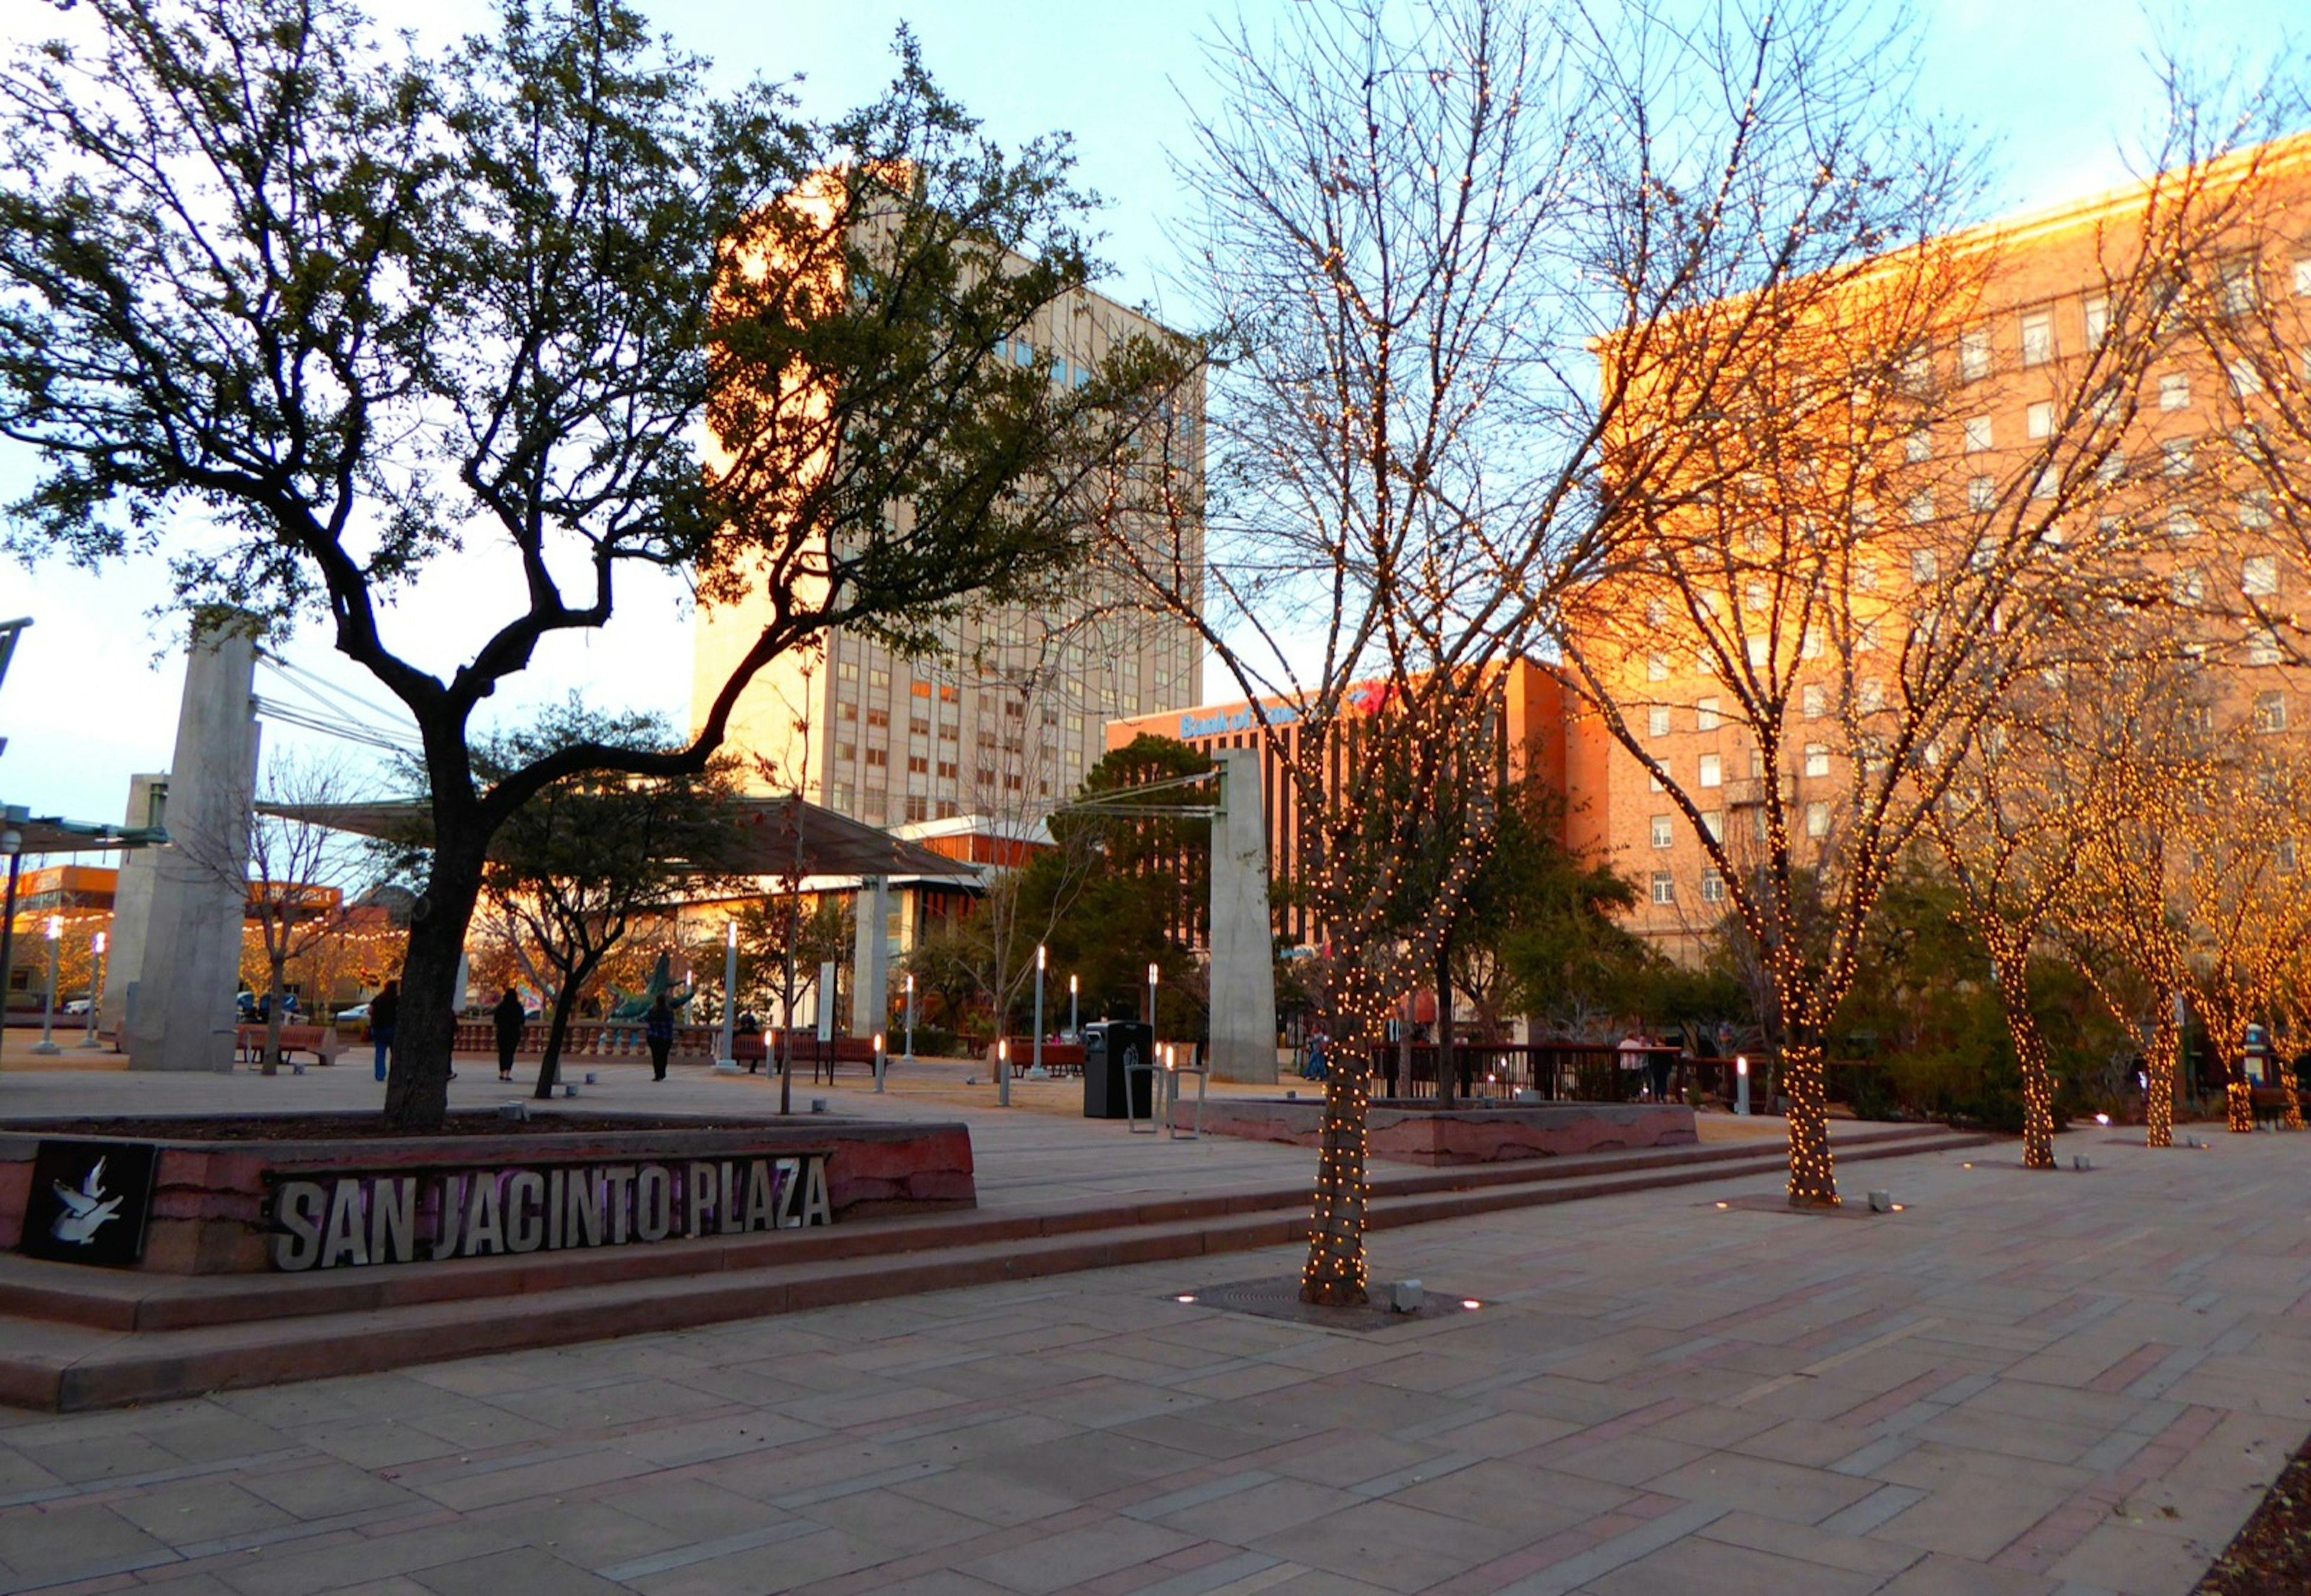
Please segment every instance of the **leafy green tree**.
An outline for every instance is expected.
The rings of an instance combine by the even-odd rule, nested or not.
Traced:
[[[683,895],[712,895],[735,885],[721,860],[737,835],[729,803],[735,789],[728,760],[718,760],[700,773],[649,778],[590,770],[565,776],[537,791],[499,828],[483,873],[483,892],[545,977],[553,1002],[535,1096],[552,1097],[571,1016],[604,960],[642,919],[667,915]],[[610,715],[587,710],[573,699],[523,730],[490,737],[474,751],[475,769],[484,776],[537,761],[574,742],[647,750],[667,746],[674,735],[660,717],[638,714]]]
[[[1052,969],[1077,976],[1088,1013],[1136,1014],[1149,964],[1162,970],[1159,993],[1175,1001],[1193,987],[1194,950],[1208,929],[1211,822],[1205,815],[1168,815],[1164,811],[1210,805],[1215,789],[1208,784],[1146,788],[1209,775],[1216,767],[1209,757],[1171,737],[1143,736],[1103,756],[1087,773],[1077,795],[1049,823],[1058,847],[1031,862],[1023,874],[1020,891],[1033,904],[1065,903],[1052,919],[1048,942]]]
[[[311,617],[408,711],[423,744],[434,848],[410,930],[405,1015],[385,1112],[403,1129],[438,1126],[446,1103],[454,975],[493,837],[537,792],[590,770],[661,779],[704,770],[752,676],[838,625],[911,644],[967,597],[1022,597],[1076,562],[1091,529],[1085,487],[1137,423],[1139,399],[1179,375],[1187,352],[1127,342],[1087,387],[1051,382],[1049,359],[1021,365],[1013,341],[1092,276],[1063,139],[1002,152],[931,81],[903,32],[896,82],[874,105],[822,127],[803,124],[772,87],[710,92],[703,62],[669,50],[618,0],[503,0],[493,26],[437,62],[387,39],[349,0],[84,0],[91,44],[22,52],[0,75],[0,434],[35,447],[45,465],[0,547],[100,565],[134,550],[165,554],[188,609],[229,606],[283,629]],[[634,570],[689,571],[707,603],[766,594],[769,618],[675,748],[576,741],[485,774],[475,757],[474,716],[550,639],[607,625]],[[497,586],[503,618],[465,638],[397,604],[412,579],[452,551]]]

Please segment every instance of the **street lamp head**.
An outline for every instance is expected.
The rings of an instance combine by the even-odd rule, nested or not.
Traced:
[[[21,853],[22,847],[22,833],[15,829],[0,829],[0,857],[13,857]]]
[[[94,954],[100,956],[106,950],[108,943],[108,933],[100,929],[92,935],[92,948]]]
[[[1159,977],[1159,966],[1152,962],[1148,966],[1147,972],[1147,981],[1152,988],[1157,984]]]
[[[1078,979],[1077,975],[1071,973],[1069,979],[1069,990],[1071,996],[1077,994],[1078,990]]]
[[[1039,972],[1042,972],[1046,968],[1047,957],[1047,948],[1045,945],[1039,944],[1036,950],[1036,967]]]
[[[733,950],[737,947],[738,939],[738,923],[733,920],[727,923],[726,946]]]
[[[62,928],[62,918],[60,914],[52,913],[47,917],[45,927],[45,935],[48,941],[54,942],[60,938]]]

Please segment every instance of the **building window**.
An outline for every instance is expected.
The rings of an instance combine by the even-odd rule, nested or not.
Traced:
[[[870,691],[879,693],[886,693],[890,685],[890,674],[888,669],[884,667],[870,668],[868,680]]]
[[[943,820],[955,818],[959,813],[959,806],[956,799],[939,799],[937,804],[935,811],[937,817]]]
[[[1991,369],[1991,336],[1987,328],[1975,328],[1961,333],[1959,344],[1959,373],[1962,380],[1972,381],[1986,377]]]
[[[2231,388],[2235,397],[2246,397],[2261,393],[2264,385],[2261,375],[2252,362],[2245,360],[2236,360],[2228,363],[2228,369]]]
[[[2311,296],[2311,258],[2294,261],[2292,269],[2294,292],[2297,296]]]
[[[2052,311],[2047,309],[2023,313],[2020,322],[2020,348],[2022,362],[2026,367],[2045,364],[2053,359],[2054,351]]]
[[[1878,583],[1878,568],[1875,560],[1862,559],[1855,562],[1851,568],[1850,585],[1856,592],[1875,592]]]
[[[866,751],[865,763],[869,769],[887,768],[888,763],[887,750],[870,746]]]
[[[2053,434],[2054,421],[2054,406],[2052,401],[2040,401],[2030,404],[2026,410],[2026,431],[2028,438],[2033,440],[2045,440]]]
[[[2242,592],[2249,597],[2269,597],[2277,596],[2279,589],[2279,571],[2277,557],[2271,555],[2252,555],[2242,561]]]
[[[1667,680],[1670,674],[1668,657],[1664,653],[1653,652],[1647,656],[1646,667],[1648,681],[1656,683]]]
[[[2189,475],[2193,467],[2193,444],[2189,439],[2168,440],[2161,444],[2165,475],[2170,477],[2180,477]]]
[[[937,763],[936,773],[941,781],[951,781],[958,778],[958,766],[955,762],[942,760]]]
[[[2086,340],[2091,344],[2099,344],[2106,336],[2109,325],[2109,302],[2106,296],[2097,295],[2087,298],[2083,304]]]
[[[1969,480],[1967,486],[1968,506],[1970,511],[1977,514],[1988,512],[1995,509],[1997,497],[1995,479],[1988,476],[1976,476]]]
[[[2125,471],[2125,459],[2123,450],[2114,448],[2097,467],[2096,475],[2097,483],[2106,489],[2121,482]]]
[[[2194,569],[2185,569],[2170,575],[2170,600],[2179,607],[2196,607],[2203,600],[2204,588],[2202,573]]]
[[[1721,756],[1715,754],[1701,754],[1698,763],[1698,785],[1704,789],[1714,789],[1722,785],[1722,768]]]
[[[1853,651],[1859,653],[1874,651],[1878,649],[1879,641],[1879,622],[1874,617],[1857,625],[1854,632]]]
[[[1827,693],[1823,686],[1818,684],[1807,684],[1801,690],[1801,711],[1803,718],[1809,720],[1819,720],[1827,714]]]
[[[1656,905],[1670,905],[1675,903],[1675,889],[1673,877],[1670,872],[1661,871],[1653,873],[1651,880],[1651,902]]]
[[[1806,834],[1810,838],[1818,839],[1826,836],[1829,829],[1830,806],[1822,800],[1807,804],[1805,818]]]
[[[2227,316],[2243,316],[2254,310],[2256,299],[2254,266],[2251,260],[2234,260],[2221,267],[2218,302],[2220,313]]]
[[[930,730],[930,723],[928,719],[917,717],[910,719],[910,730],[911,735],[918,737],[927,737]]]
[[[925,681],[916,680],[910,683],[910,695],[914,698],[928,700],[930,695],[930,684]]]
[[[1826,778],[1830,774],[1828,749],[1825,744],[1810,743],[1803,746],[1803,774],[1810,778]]]
[[[1914,582],[1921,586],[1934,583],[1939,579],[1939,559],[1937,551],[1927,546],[1912,549],[1910,555],[1911,576]]]
[[[1744,587],[1744,604],[1746,608],[1752,611],[1763,611],[1769,607],[1770,599],[1768,587],[1765,582],[1758,580],[1750,580]]]
[[[1723,876],[1718,872],[1713,869],[1705,872],[1700,884],[1701,900],[1706,903],[1716,904],[1723,902],[1725,894]]]
[[[1908,516],[1914,524],[1923,524],[1932,521],[1935,514],[1934,501],[1931,492],[1923,491],[1912,496],[1907,504]]]
[[[851,787],[847,784],[837,784],[830,789],[830,806],[840,811],[849,811],[852,807],[853,792]]]
[[[2279,841],[2274,846],[2274,864],[2277,874],[2294,874],[2297,868],[2298,859],[2296,841],[2292,838],[2286,838]]]
[[[929,819],[929,799],[924,796],[910,795],[905,801],[905,816],[908,823],[919,823]]]
[[[867,724],[871,728],[887,728],[891,723],[888,710],[870,706],[866,712]]]
[[[1971,454],[1990,449],[1993,445],[1993,418],[1985,415],[1966,419],[1963,424],[1964,452]]]
[[[856,757],[856,745],[851,743],[838,743],[835,747],[835,757],[838,763],[847,763],[854,761]]]
[[[907,759],[907,769],[911,774],[929,774],[929,763],[927,756],[910,754]]]
[[[1721,722],[1722,700],[1713,695],[1700,698],[1696,702],[1696,730],[1702,732],[1714,732],[1719,728]]]
[[[1655,705],[1649,707],[1647,714],[1647,735],[1653,737],[1664,737],[1670,733],[1670,711],[1666,705]]]
[[[1650,823],[1650,835],[1652,847],[1658,850],[1666,850],[1673,845],[1673,826],[1672,816],[1666,815],[1658,815],[1652,817]]]
[[[1670,768],[1670,762],[1664,757],[1656,762],[1654,765],[1647,770],[1648,792],[1660,793],[1666,790],[1664,774]]]
[[[1884,707],[1884,692],[1882,680],[1872,678],[1861,681],[1856,685],[1855,705],[1858,711],[1863,713],[1876,713]]]
[[[837,705],[838,720],[854,721],[858,719],[859,707],[855,702],[847,700]]]
[[[2190,511],[2178,510],[2170,513],[2167,521],[2167,530],[2170,537],[2177,539],[2187,539],[2195,536],[2198,528],[2195,518]]]
[[[2253,729],[2258,733],[2278,733],[2286,731],[2288,724],[2286,700],[2283,692],[2267,691],[2256,694],[2253,705]]]
[[[2177,411],[2188,408],[2190,404],[2190,384],[2187,373],[2169,373],[2160,377],[2158,383],[2158,408],[2163,411]]]
[[[836,667],[837,679],[842,681],[856,682],[859,673],[857,661],[846,658],[838,660]]]
[[[1645,624],[1652,628],[1657,629],[1666,626],[1668,619],[1668,611],[1665,600],[1656,597],[1647,600],[1645,610]]]
[[[1722,811],[1712,810],[1704,813],[1702,816],[1703,828],[1711,840],[1720,842],[1723,841]]]
[[[1932,437],[1930,429],[1922,425],[1909,432],[1905,442],[1905,457],[1907,463],[1923,463],[1932,458]]]
[[[2269,628],[2257,627],[2249,630],[2246,662],[2253,666],[2271,666],[2280,663],[2281,656],[2276,634]]]

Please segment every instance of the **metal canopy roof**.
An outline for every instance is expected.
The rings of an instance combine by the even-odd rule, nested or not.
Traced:
[[[133,828],[100,823],[74,821],[59,816],[34,817],[12,807],[0,810],[0,830],[13,831],[21,837],[20,854],[26,856],[120,850],[168,844],[170,839],[161,828]]]
[[[817,805],[788,796],[734,799],[737,832],[728,852],[710,862],[717,869],[755,876],[927,876],[976,881],[977,869]],[[431,828],[427,807],[414,802],[327,805],[257,805],[261,813],[369,836],[422,842]]]

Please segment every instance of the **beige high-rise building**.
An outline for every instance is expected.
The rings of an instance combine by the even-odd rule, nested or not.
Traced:
[[[980,815],[1007,833],[1033,829],[1105,753],[1104,723],[1200,700],[1201,647],[1190,626],[1134,605],[1125,578],[1087,563],[1038,606],[984,605],[946,627],[937,656],[911,660],[871,638],[839,630],[826,635],[823,653],[789,655],[763,668],[737,703],[726,746],[749,762],[748,784],[757,790],[789,790],[872,825],[895,825]],[[1025,365],[1049,354],[1055,381],[1081,386],[1115,342],[1162,330],[1140,314],[1094,292],[1077,291],[1057,303],[1003,353]],[[693,717],[719,691],[740,656],[760,637],[766,599],[701,611],[694,628]],[[1170,449],[1185,468],[1185,502],[1201,502],[1202,391],[1190,387],[1177,398]],[[1201,528],[1162,528],[1164,555],[1201,571]]]

